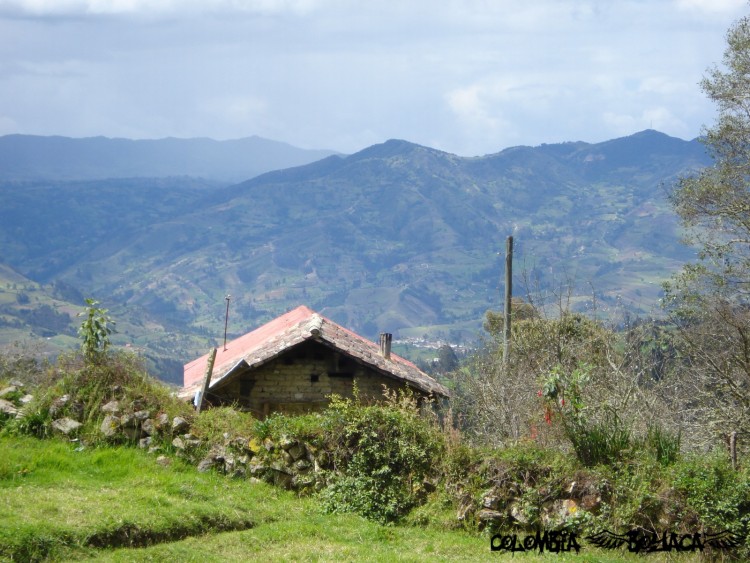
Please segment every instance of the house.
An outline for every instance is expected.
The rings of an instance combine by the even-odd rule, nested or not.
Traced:
[[[384,386],[391,390],[409,388],[420,398],[431,396],[437,399],[448,398],[448,390],[407,360],[391,353],[391,334],[382,334],[378,345],[346,329],[305,306],[301,306],[218,348],[206,401],[213,405],[236,404],[260,417],[272,412],[299,413],[320,410],[328,404],[328,396],[334,394],[351,398],[355,384],[362,399],[374,400],[383,399]],[[184,365],[184,385],[180,393],[183,398],[192,399],[202,387],[209,358],[208,354]]]

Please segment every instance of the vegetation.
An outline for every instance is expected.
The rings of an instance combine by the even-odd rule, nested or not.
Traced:
[[[149,375],[138,355],[111,350],[112,320],[98,302],[88,299],[79,331],[81,350],[47,362],[15,352],[0,354],[0,539],[0,559],[17,560],[99,558],[107,560],[289,558],[345,558],[391,559],[406,547],[408,559],[491,557],[487,543],[496,534],[530,535],[550,530],[587,538],[602,531],[685,535],[727,533],[729,543],[685,556],[747,560],[750,556],[750,447],[750,250],[750,110],[750,17],[730,29],[724,69],[714,69],[702,86],[720,108],[719,122],[705,134],[717,165],[681,180],[670,198],[701,250],[699,262],[687,265],[666,287],[668,321],[633,321],[626,315],[612,324],[576,311],[569,292],[548,300],[530,294],[525,301],[516,299],[510,353],[501,343],[502,316],[490,310],[485,317],[486,340],[482,349],[461,363],[449,344],[438,349],[438,370],[454,391],[448,412],[421,405],[408,393],[388,393],[379,405],[334,397],[324,412],[302,416],[273,415],[262,421],[226,406],[197,413]],[[359,279],[357,289],[406,280],[403,264],[426,259],[416,247],[396,248],[383,230],[374,202],[357,199],[364,212],[353,232],[339,213],[330,228],[305,206],[278,206],[275,198],[302,173],[295,169],[244,185],[259,206],[267,205],[273,226],[285,217],[314,227],[306,239],[323,246],[331,237],[345,241],[372,264],[389,263],[380,280]],[[362,152],[346,165],[367,162],[370,170],[387,167],[393,186],[406,181],[422,189],[424,180],[402,170],[405,153],[432,170],[462,168],[463,179],[486,179],[480,165],[394,141]],[[265,262],[277,277],[301,268],[305,276],[331,276],[328,266],[300,249],[280,244],[271,256],[253,256],[243,267],[241,279],[253,282],[253,267]],[[63,330],[69,316],[48,303],[33,308],[39,287],[17,287],[22,278],[3,269],[11,298],[2,307],[20,307],[30,319],[41,311],[50,329]],[[441,311],[435,321],[459,314],[463,306],[447,307],[445,294],[420,281],[398,294],[399,308]],[[391,203],[412,218],[397,236],[430,246],[419,223],[428,213],[421,195],[405,191]],[[436,220],[445,232],[478,238],[494,229],[481,213],[472,231],[452,208]],[[334,159],[316,167],[305,188],[319,187],[349,159]],[[188,313],[165,298],[164,286],[148,302],[176,322]],[[381,312],[360,319],[375,329],[392,313],[390,291],[376,291]],[[367,301],[342,280],[328,298]],[[620,560],[620,554],[586,549],[583,560]],[[438,200],[449,186],[432,173],[430,186]],[[517,189],[506,195],[519,210],[531,205]],[[456,254],[434,268],[445,275],[457,268]],[[339,204],[354,205],[353,194],[337,185]],[[361,263],[335,256],[341,268],[360,272]],[[587,150],[579,144],[558,149],[569,156]],[[56,284],[55,296],[74,295],[70,286]],[[360,246],[370,234],[379,242],[373,250]],[[231,215],[236,189],[221,209]],[[262,480],[295,490],[297,496],[271,487]]]
[[[700,248],[699,261],[687,265],[667,286],[667,303],[675,328],[675,344],[683,359],[678,370],[678,382],[684,393],[695,397],[683,410],[684,425],[710,427],[714,436],[739,436],[742,443],[750,436],[750,318],[748,291],[750,284],[750,149],[748,145],[750,94],[750,18],[746,17],[737,22],[728,32],[723,68],[715,67],[702,82],[702,88],[717,105],[719,113],[717,123],[706,131],[704,141],[715,160],[715,165],[683,179],[672,194],[672,201],[692,240]]]

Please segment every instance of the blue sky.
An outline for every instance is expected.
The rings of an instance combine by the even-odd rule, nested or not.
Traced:
[[[510,146],[582,140],[597,142],[652,128],[687,140],[695,137],[716,118],[714,108],[697,85],[708,67],[722,61],[727,27],[750,11],[746,0],[367,0],[0,0],[0,135],[18,133],[80,137],[98,136],[137,138],[198,137],[229,139],[256,135],[307,148],[326,148],[348,153],[391,138],[400,138],[465,156],[494,153]]]

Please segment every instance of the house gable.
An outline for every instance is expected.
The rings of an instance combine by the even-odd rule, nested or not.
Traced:
[[[403,389],[408,386],[402,380],[382,374],[351,357],[319,342],[308,340],[288,349],[263,365],[236,370],[232,376],[223,378],[220,383],[211,388],[207,400],[214,405],[235,404],[259,417],[265,416],[272,412],[309,412],[324,408],[333,394],[348,398],[353,397],[354,387],[358,388],[359,396],[365,400],[382,398],[384,388],[390,390]]]
[[[355,382],[362,398],[382,398],[383,387],[392,389],[408,387],[422,395],[448,396],[448,390],[419,369],[412,363],[394,354],[384,355],[376,344],[348,330],[307,308],[302,306],[229,343],[218,351],[207,400],[218,403],[237,402],[252,410],[266,413],[276,405],[308,404],[309,410],[317,404],[327,404],[326,397],[333,393],[350,397]],[[208,354],[185,365],[185,384],[179,395],[191,399],[201,385],[206,368]]]

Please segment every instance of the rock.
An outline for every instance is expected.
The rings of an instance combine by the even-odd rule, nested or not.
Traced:
[[[296,461],[302,459],[300,458],[306,457],[306,453],[304,445],[297,443],[292,446],[286,450],[288,454],[292,457],[292,459]]]
[[[163,455],[159,455],[156,460],[157,464],[158,464],[164,467],[171,465],[172,461],[169,457]]]
[[[165,413],[161,413],[156,417],[155,421],[157,429],[160,429],[167,426],[169,423],[169,418],[167,414]]]
[[[575,500],[569,499],[560,499],[543,504],[541,514],[541,520],[546,525],[557,525],[566,521],[579,510],[578,505]]]
[[[53,420],[52,425],[53,430],[67,436],[75,433],[82,427],[81,423],[65,416],[64,418]]]
[[[13,416],[17,416],[19,412],[19,408],[16,408],[14,404],[4,399],[0,399],[0,413],[3,413],[7,415]]]
[[[274,445],[273,441],[268,438],[265,438],[263,442],[263,447],[269,452],[273,450],[275,446]]]
[[[210,458],[219,463],[223,463],[227,457],[227,453],[225,447],[218,445],[213,445],[210,449],[206,457]]]
[[[151,443],[153,438],[149,437],[145,437],[145,438],[140,439],[138,445],[139,448],[144,449],[150,448]]]
[[[279,445],[283,450],[288,451],[292,446],[297,445],[296,441],[286,436],[283,436],[279,441]]]
[[[186,432],[190,427],[188,421],[181,417],[177,416],[172,421],[172,433],[178,434]]]
[[[9,382],[9,385],[15,387],[20,390],[21,389],[25,388],[25,384],[21,381],[17,379],[14,379]]]
[[[136,412],[135,412],[133,416],[141,423],[150,418],[150,411],[146,410],[140,410]]]
[[[291,483],[291,487],[295,489],[300,489],[309,487],[315,485],[315,479],[313,475],[295,475],[292,479]]]
[[[308,460],[304,459],[300,459],[294,463],[294,468],[299,471],[304,471],[309,470],[312,466]]]
[[[285,465],[278,461],[271,462],[270,469],[280,473],[285,473],[291,475],[291,470]]]
[[[272,470],[269,477],[272,483],[277,486],[287,489],[291,489],[294,477],[290,474],[285,471]]]
[[[151,446],[150,448],[149,446],[148,452],[149,454],[153,454],[157,452],[161,451],[161,447],[157,446]]]
[[[106,413],[115,415],[119,415],[121,411],[119,401],[115,400],[112,400],[101,407],[101,410]]]
[[[34,396],[30,394],[25,395],[19,399],[19,401],[22,405],[26,405],[32,402],[34,398]]]
[[[249,442],[247,438],[239,437],[235,437],[230,441],[229,445],[240,452],[244,452],[249,450]]]
[[[153,419],[147,419],[142,422],[141,428],[143,432],[150,436],[156,434],[156,426]]]
[[[266,473],[269,468],[265,464],[259,463],[252,463],[248,465],[248,469],[251,475],[255,477],[262,477]]]
[[[528,524],[528,518],[521,508],[518,503],[515,502],[510,505],[510,514],[513,519],[520,523],[524,524]]]
[[[49,409],[49,413],[51,417],[55,417],[61,413],[70,400],[69,395],[66,394],[53,400],[51,404]]]
[[[287,451],[283,450],[281,452],[281,457],[285,464],[287,465],[291,465],[295,462],[293,458]]]
[[[120,425],[125,428],[135,428],[139,426],[139,422],[134,415],[129,413],[124,413],[120,418]]]
[[[198,472],[207,472],[216,466],[216,462],[212,457],[207,457],[200,461],[197,467]]]
[[[224,469],[225,473],[229,474],[233,474],[235,472],[236,464],[236,458],[232,455],[227,455],[224,459]]]
[[[1,390],[0,391],[0,398],[3,398],[17,392],[19,388],[13,385],[11,385]]]
[[[495,524],[500,524],[506,519],[506,515],[502,512],[485,508],[483,508],[478,513],[477,517],[481,524],[486,525],[490,523]]]
[[[483,508],[493,510],[498,510],[501,502],[500,498],[494,495],[490,494],[485,496],[482,500],[482,504]]]
[[[107,415],[102,422],[100,429],[102,433],[105,437],[110,438],[114,437],[117,433],[120,427],[119,418],[115,416],[111,415]]]
[[[187,433],[182,436],[184,443],[187,448],[193,448],[198,447],[203,443],[198,439],[190,433]]]
[[[457,518],[460,522],[466,520],[473,514],[475,509],[473,501],[469,495],[463,497],[459,503],[459,507],[457,513]]]
[[[187,447],[184,441],[181,437],[177,437],[173,439],[172,444],[177,450],[184,451]]]

